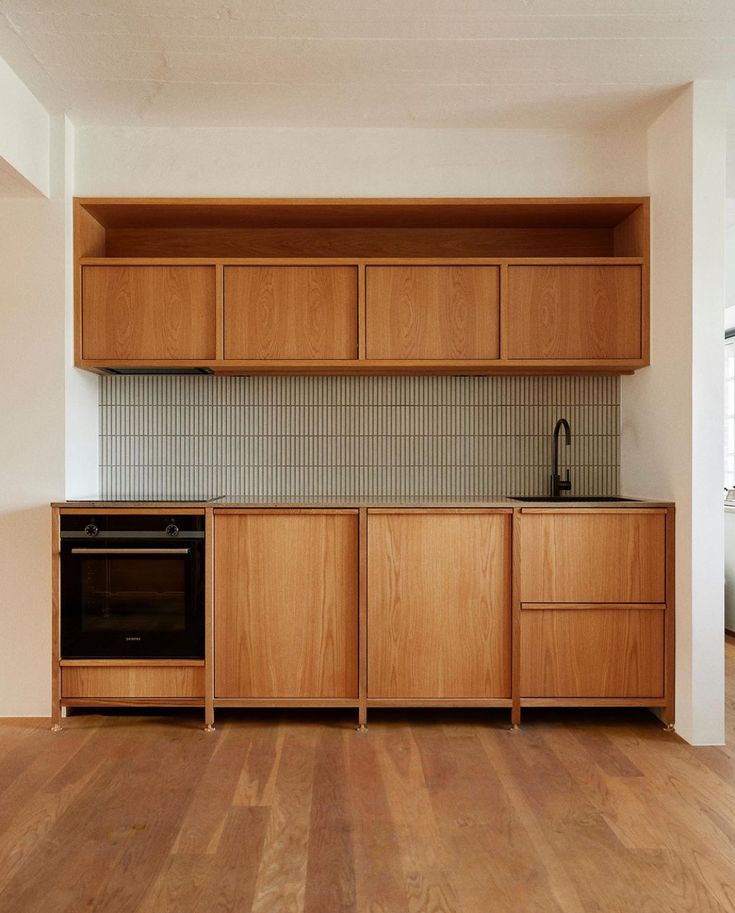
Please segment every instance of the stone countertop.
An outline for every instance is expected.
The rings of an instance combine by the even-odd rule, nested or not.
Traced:
[[[640,498],[616,501],[602,500],[598,501],[576,500],[572,497],[565,497],[561,500],[526,501],[515,498],[498,498],[458,499],[394,499],[379,499],[373,498],[342,500],[308,499],[253,499],[245,501],[212,500],[172,501],[152,501],[73,500],[51,503],[52,507],[95,510],[114,509],[189,509],[193,508],[238,509],[260,508],[279,509],[300,509],[415,508],[473,509],[514,508],[579,508],[601,509],[669,508],[674,506],[673,502]]]

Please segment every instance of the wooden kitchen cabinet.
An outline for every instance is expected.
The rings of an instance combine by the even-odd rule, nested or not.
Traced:
[[[75,365],[96,372],[187,370],[226,375],[509,375],[631,373],[649,363],[649,203],[646,198],[484,199],[86,199],[74,200],[75,292]]]
[[[134,360],[167,361],[213,359],[216,353],[216,282],[214,266],[155,265],[86,265],[82,269],[81,320],[81,351],[84,359],[118,361]]]
[[[517,706],[568,706],[594,704],[661,706],[665,721],[673,721],[673,541],[673,514],[671,508],[628,508],[610,509],[522,509],[517,512],[514,536],[517,602],[514,608],[517,637],[514,642],[514,662],[517,666]]]
[[[298,699],[356,698],[358,689],[357,668],[358,512],[333,510],[271,511],[218,511],[215,517],[215,585],[214,608],[215,648],[215,699]]]
[[[368,702],[395,699],[447,700],[510,698],[510,571],[511,517],[507,511],[370,511],[368,515],[367,602],[368,636]]]
[[[540,264],[536,265],[509,265],[505,323],[507,358],[517,360],[592,360],[643,359],[644,321],[642,282],[642,267],[638,265],[568,265]]]
[[[224,268],[224,354],[226,359],[357,359],[357,303],[358,281],[356,266],[316,266],[228,266]]]
[[[636,607],[601,604],[597,605],[566,605],[526,607],[521,611],[520,639],[521,664],[520,687],[522,697],[587,698],[664,698],[665,605],[655,605]]]
[[[499,282],[500,270],[498,266],[408,265],[368,266],[366,270],[366,355],[370,359],[407,360],[437,359],[448,360],[496,359],[499,355]]]

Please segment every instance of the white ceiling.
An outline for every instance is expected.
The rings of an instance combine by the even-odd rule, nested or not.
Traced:
[[[77,0],[0,0],[0,53],[51,110],[68,112],[76,124],[279,126],[607,127],[628,119],[646,122],[658,112],[681,86],[694,79],[735,79],[735,1],[727,0],[389,0]]]

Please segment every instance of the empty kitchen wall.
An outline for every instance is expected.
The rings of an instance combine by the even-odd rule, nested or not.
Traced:
[[[645,127],[633,124],[628,130],[597,132],[545,129],[506,130],[490,129],[266,129],[81,127],[77,132],[75,193],[85,196],[400,196],[539,196],[638,195],[647,193]]]

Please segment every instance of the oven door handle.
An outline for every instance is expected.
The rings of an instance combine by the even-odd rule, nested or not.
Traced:
[[[187,555],[191,552],[189,548],[72,548],[70,551],[72,555],[97,555],[101,556],[110,555]]]

